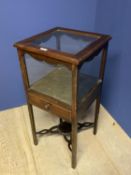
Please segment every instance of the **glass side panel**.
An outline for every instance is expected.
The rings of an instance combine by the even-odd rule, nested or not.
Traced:
[[[33,84],[32,83],[31,89],[54,98],[65,103],[69,105],[71,105],[72,101],[72,89],[71,82],[72,84],[71,72],[65,67],[59,67],[52,71],[44,77],[40,79],[40,80]],[[78,97],[79,102],[81,102],[83,98],[84,100],[84,95],[87,94],[96,83],[98,79],[94,77],[88,75],[82,74],[80,74],[79,79]]]
[[[46,63],[48,62],[43,61],[39,61],[34,58],[31,56],[27,54],[25,54],[25,59],[26,65],[28,76],[30,86],[45,76],[50,72],[54,70],[55,69],[57,65],[56,66]]]
[[[40,47],[43,48],[53,49],[58,51],[63,52],[74,54],[76,54],[92,43],[98,39],[95,37],[79,35],[69,33],[60,31],[56,31],[54,32],[53,32],[47,36],[42,37],[39,39],[33,41],[32,44]]]
[[[50,64],[44,61],[39,61],[27,54],[25,54],[25,59],[28,76],[30,87],[30,89],[53,98],[67,104],[71,104],[72,93],[71,89],[72,89],[71,81],[72,82],[71,70],[70,70],[66,67],[64,65],[56,64]]]
[[[31,86],[31,89],[36,90],[36,91],[49,96],[54,98],[67,104],[71,104],[72,91],[71,86],[71,73],[69,69],[68,71],[68,68],[59,66],[61,67],[58,67],[49,73],[44,77],[42,78]]]
[[[35,59],[31,56],[27,54],[25,55],[25,59],[27,70],[30,87],[30,89],[53,98],[56,100],[60,101],[71,106],[72,102],[72,73],[70,69],[63,65],[58,64],[52,65],[54,64],[48,64],[47,62],[43,61],[39,61]],[[79,104],[83,103],[86,99],[85,98],[90,91],[95,85],[99,83],[99,80],[93,75],[92,77],[92,74],[88,74],[88,75],[84,73],[80,70],[78,76],[78,104]]]
[[[82,65],[80,69],[80,72],[86,74],[91,75],[95,77],[99,78],[100,69],[101,59],[102,55],[101,54],[103,53],[100,52],[96,57],[92,57],[87,61],[85,61]]]

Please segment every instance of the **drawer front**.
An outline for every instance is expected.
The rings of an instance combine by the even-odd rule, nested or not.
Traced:
[[[29,93],[28,95],[29,103],[38,107],[42,109],[48,111],[46,112],[50,112],[57,115],[65,120],[69,122],[71,122],[71,111],[65,108],[64,107],[57,104],[54,104],[45,99],[41,97],[39,97],[32,93]]]

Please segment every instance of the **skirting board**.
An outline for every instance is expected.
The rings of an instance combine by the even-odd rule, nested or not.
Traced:
[[[129,139],[131,139],[124,130],[118,123],[111,114],[107,111],[105,107],[101,104],[100,111],[100,115],[102,115],[103,120],[105,117],[105,121],[106,120],[110,123],[108,124],[112,124],[110,126],[112,130],[113,128],[114,132],[116,130],[124,136],[128,138]]]

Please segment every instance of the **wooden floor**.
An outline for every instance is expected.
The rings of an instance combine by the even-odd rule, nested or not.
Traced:
[[[92,133],[92,129],[82,132],[78,134],[78,162],[77,167],[74,171],[71,167],[71,154],[67,147],[67,145],[62,136],[46,136],[39,138],[39,144],[35,147],[32,142],[32,138],[30,130],[30,126],[27,109],[26,105],[21,107],[17,108],[0,112],[0,175],[131,175],[131,140],[105,110],[103,107],[101,107],[99,123],[98,133],[95,137]],[[57,118],[47,113],[42,111],[35,108],[36,119],[37,125],[37,129],[41,129],[50,127],[58,122]],[[89,111],[87,118],[89,120],[93,120],[93,106]]]

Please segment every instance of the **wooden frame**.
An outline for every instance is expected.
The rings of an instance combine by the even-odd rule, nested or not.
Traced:
[[[46,57],[51,58],[52,58],[56,60],[60,60],[65,62],[74,64],[78,65],[85,60],[88,60],[92,55],[96,54],[100,53],[99,52],[104,46],[111,38],[109,35],[98,34],[96,33],[86,32],[70,29],[69,29],[58,27],[52,29],[47,31],[31,37],[27,39],[20,41],[14,44],[14,46],[18,48],[23,50],[24,51],[32,53],[40,53],[38,54]],[[33,41],[39,38],[43,37],[52,33],[56,31],[60,31],[68,33],[72,33],[77,35],[88,36],[92,37],[97,38],[97,40],[84,49],[78,53],[76,54],[72,54],[63,52],[59,52],[53,49],[48,48],[48,52],[41,51],[39,46],[36,46],[32,45],[32,41]]]
[[[78,102],[78,76],[79,66],[83,64],[84,62],[94,58],[102,49],[102,57],[100,69],[99,78],[102,82],[93,88],[89,95],[88,93],[86,102],[82,105],[88,107],[96,98],[96,107],[94,125],[94,134],[96,134],[97,130],[98,117],[100,104],[100,99],[103,81],[107,54],[108,42],[111,38],[109,35],[106,35],[88,32],[84,32],[76,30],[69,29],[57,27],[46,32],[42,33],[21,41],[14,44],[15,47],[17,47],[18,53],[23,79],[27,100],[28,107],[34,143],[35,145],[39,144],[36,136],[36,132],[34,116],[32,106],[33,105],[37,106],[45,110],[56,114],[65,120],[71,123],[72,127],[71,135],[72,147],[72,167],[74,168],[76,167],[77,153],[77,127],[78,107],[79,109]],[[27,71],[24,56],[27,53],[37,60],[43,61],[43,60],[52,64],[62,64],[69,68],[72,73],[72,105],[70,106],[63,103],[57,100],[43,94],[41,94],[30,89]],[[63,52],[59,52],[60,48],[60,42],[58,38],[57,43],[57,51],[49,48],[47,52],[42,51],[39,46],[32,45],[32,41],[50,34],[55,31],[59,31],[66,32],[72,34],[86,36],[94,37],[97,39],[93,43],[86,47],[77,54],[72,54]]]

